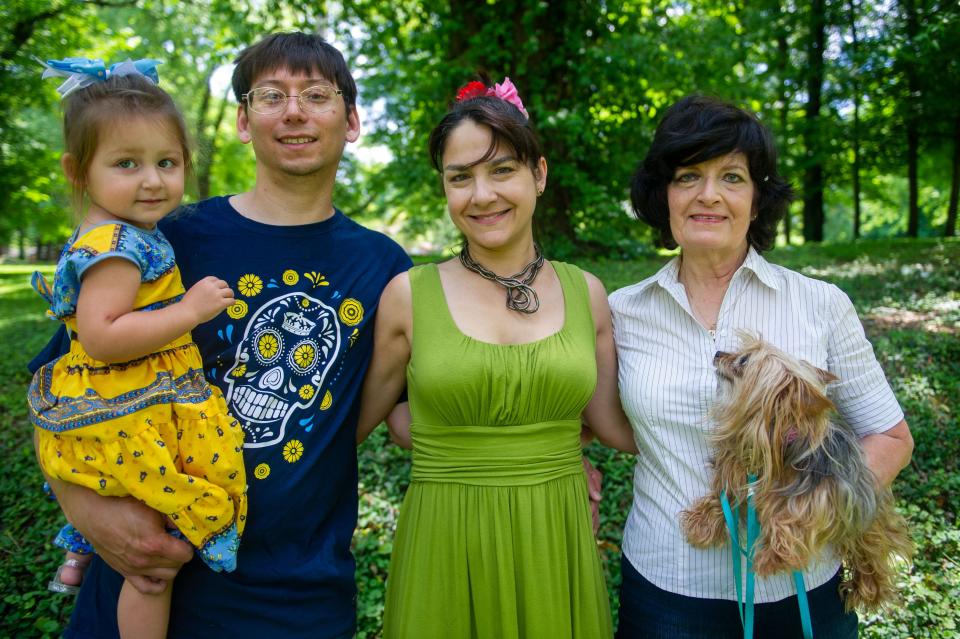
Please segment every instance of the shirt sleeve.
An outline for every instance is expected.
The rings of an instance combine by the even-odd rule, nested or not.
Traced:
[[[134,264],[142,273],[145,269],[145,263],[143,247],[137,236],[127,233],[122,225],[112,224],[105,224],[94,229],[80,238],[63,258],[68,262],[70,270],[76,274],[76,279],[80,280],[87,269],[108,258],[122,258]]]
[[[864,332],[863,327],[849,298],[836,286],[831,285],[829,298],[831,323],[828,327],[827,369],[840,379],[830,385],[828,391],[842,418],[860,437],[888,430],[903,420],[904,415]]]

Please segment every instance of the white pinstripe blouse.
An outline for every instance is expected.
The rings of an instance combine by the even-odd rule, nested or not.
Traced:
[[[842,418],[861,436],[888,430],[904,417],[848,297],[837,287],[767,262],[751,248],[743,265],[735,272],[721,305],[714,339],[693,317],[683,285],[678,280],[679,258],[674,258],[654,276],[610,294],[619,364],[619,386],[623,406],[632,424],[640,449],[634,476],[634,497],[624,533],[623,552],[632,565],[649,581],[666,591],[694,597],[736,600],[736,594],[729,547],[701,550],[686,544],[679,527],[679,513],[709,491],[707,432],[713,427],[706,416],[719,388],[712,361],[716,350],[736,351],[738,329],[750,330],[784,350],[831,372],[841,379],[828,388]],[[770,602],[796,594],[790,574],[785,573],[757,581],[755,602]],[[840,566],[833,553],[827,553],[804,573],[808,590],[827,582]]]

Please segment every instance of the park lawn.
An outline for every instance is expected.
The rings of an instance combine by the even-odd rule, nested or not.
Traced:
[[[956,637],[960,610],[954,603],[960,596],[960,530],[956,524],[960,491],[960,440],[956,437],[960,399],[960,241],[880,240],[844,244],[783,248],[770,252],[769,260],[836,284],[851,296],[910,423],[916,443],[914,459],[895,484],[900,509],[910,520],[919,551],[912,566],[902,566],[904,602],[882,614],[862,618],[864,638]],[[0,267],[0,461],[0,636],[55,636],[69,612],[72,600],[46,592],[45,585],[61,558],[48,542],[61,523],[56,505],[45,498],[31,449],[24,394],[29,378],[23,366],[45,342],[55,325],[43,317],[43,303],[27,284],[32,267],[8,265]],[[382,427],[360,449],[360,516],[354,543],[357,562],[359,637],[375,637],[379,630],[393,533],[402,496],[409,479],[409,454],[389,444]],[[605,475],[599,542],[614,609],[619,578],[619,544],[630,501],[632,465],[628,456],[593,445],[587,453]],[[611,291],[652,274],[668,257],[650,254],[630,261],[588,261],[580,264],[601,278]]]

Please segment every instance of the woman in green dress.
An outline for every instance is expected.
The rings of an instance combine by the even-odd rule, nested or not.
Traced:
[[[377,316],[374,357],[365,384],[360,440],[387,415],[406,384],[412,418],[408,432],[393,431],[394,440],[413,445],[411,482],[400,512],[387,587],[383,637],[535,639],[612,637],[608,598],[594,537],[581,458],[581,417],[604,444],[632,453],[637,449],[617,396],[617,372],[610,314],[602,283],[573,265],[545,260],[533,239],[532,220],[537,201],[546,186],[547,164],[513,85],[506,79],[492,88],[476,81],[467,85],[430,137],[431,159],[441,175],[451,219],[465,237],[459,259],[416,267],[396,277],[383,292]]]

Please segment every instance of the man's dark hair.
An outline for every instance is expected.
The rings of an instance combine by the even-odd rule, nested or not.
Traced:
[[[264,74],[280,69],[287,69],[293,73],[310,74],[318,72],[342,91],[342,95],[348,111],[356,105],[357,90],[355,82],[340,51],[318,35],[299,32],[271,34],[243,50],[237,58],[232,80],[232,86],[237,101],[242,103],[242,96],[251,90],[253,82]]]

